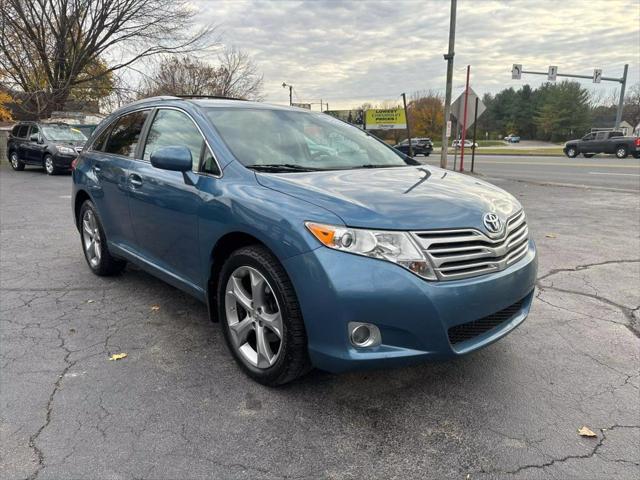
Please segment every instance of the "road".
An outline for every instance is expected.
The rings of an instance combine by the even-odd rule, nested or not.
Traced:
[[[475,171],[488,177],[505,178],[517,180],[525,180],[540,183],[556,183],[561,184],[604,188],[630,192],[640,192],[640,159],[629,157],[621,160],[613,157],[598,156],[588,159],[581,157],[570,159],[565,157],[549,156],[535,156],[477,155],[475,163]],[[433,154],[428,157],[416,157],[417,160],[432,165],[439,165],[440,158],[438,154]],[[465,154],[465,169],[469,170],[471,166],[471,157]],[[448,168],[453,168],[455,158],[450,154],[448,162]],[[460,159],[458,155],[457,166],[459,167]]]
[[[4,479],[133,479],[411,479],[529,480],[534,479],[640,479],[640,330],[640,207],[636,193],[560,187],[496,179],[495,183],[515,195],[525,206],[531,231],[539,250],[539,273],[536,296],[529,318],[511,334],[485,349],[453,361],[396,369],[333,375],[317,371],[282,389],[265,388],[244,376],[226,349],[219,325],[208,322],[205,306],[133,266],[115,278],[100,278],[89,272],[70,213],[70,176],[49,177],[34,168],[17,173],[0,163],[0,477]],[[582,438],[576,431],[586,425],[598,438]],[[110,354],[127,352],[124,360],[109,361]]]

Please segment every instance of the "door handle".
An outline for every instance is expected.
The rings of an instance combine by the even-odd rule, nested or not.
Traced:
[[[129,182],[132,186],[137,187],[141,187],[143,182],[140,176],[136,174],[130,174],[129,177]]]

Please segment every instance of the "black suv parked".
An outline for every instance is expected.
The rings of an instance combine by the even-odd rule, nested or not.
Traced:
[[[21,122],[14,126],[7,141],[7,155],[13,169],[19,171],[24,170],[25,165],[35,165],[44,167],[46,173],[52,175],[70,170],[72,161],[77,157],[87,139],[81,131],[67,124],[61,123],[51,123]]]
[[[430,138],[414,138],[411,140],[411,144],[413,151],[413,156],[420,155],[429,156],[433,149],[433,144]],[[409,155],[409,144],[408,139],[407,138],[393,147],[406,155]]]

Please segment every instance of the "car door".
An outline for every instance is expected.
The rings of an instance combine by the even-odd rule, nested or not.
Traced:
[[[582,140],[579,145],[580,152],[587,153],[592,153],[596,145],[595,141],[596,133],[590,133],[586,135],[580,140]]]
[[[142,150],[141,159],[135,161],[135,166],[130,175],[130,207],[138,252],[146,259],[175,278],[181,283],[196,289],[201,285],[201,271],[198,236],[198,213],[201,202],[200,193],[196,185],[200,176],[197,173],[201,157],[207,147],[203,136],[194,121],[182,110],[170,108],[159,108],[155,113],[146,135],[146,141]],[[183,173],[154,168],[149,161],[154,151],[166,146],[185,146],[191,151],[193,163],[193,171]]]
[[[92,195],[102,221],[109,242],[130,252],[135,246],[135,236],[132,226],[131,216],[129,208],[129,177],[144,125],[152,109],[145,109],[122,115],[103,130],[89,148],[86,156],[89,160],[91,165],[90,170],[96,182],[97,186]]]
[[[590,151],[594,153],[602,153],[606,151],[607,147],[607,141],[610,133],[606,131],[596,132],[594,141]]]
[[[28,133],[30,128],[29,124],[23,124],[19,126],[17,131],[16,142],[16,147],[19,159],[26,163],[30,163],[27,156],[29,151],[25,148],[28,143]]]
[[[23,149],[25,157],[25,160],[31,163],[41,163],[43,158],[44,150],[44,144],[40,141],[41,133],[38,125],[32,124],[29,131],[27,139],[23,145]]]

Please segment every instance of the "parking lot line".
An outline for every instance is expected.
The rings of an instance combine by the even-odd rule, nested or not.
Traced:
[[[589,174],[596,175],[607,175],[626,176],[636,176],[640,177],[640,174],[636,173],[623,173],[605,172],[588,172]]]

